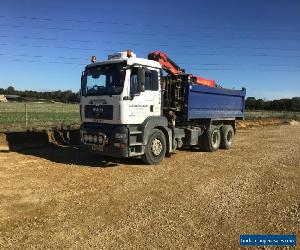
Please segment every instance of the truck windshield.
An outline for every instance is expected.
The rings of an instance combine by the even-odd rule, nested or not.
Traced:
[[[83,95],[95,96],[96,95],[116,95],[121,93],[123,89],[124,82],[125,76],[125,70],[122,68],[126,65],[118,63],[119,64],[100,65],[88,68],[85,71],[83,79],[82,92]]]

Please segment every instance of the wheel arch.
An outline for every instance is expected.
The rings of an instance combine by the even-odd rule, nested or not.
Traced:
[[[167,153],[173,152],[172,151],[172,130],[167,127],[158,126],[156,127],[155,128],[155,129],[159,129],[160,130],[164,133],[166,141],[166,145]]]
[[[236,120],[235,119],[233,120],[224,120],[222,126],[223,127],[225,125],[231,125],[233,128],[235,134],[236,132]]]
[[[234,131],[235,134],[236,132],[236,120],[234,119],[224,119],[220,120],[211,120],[210,124],[208,125],[210,126],[215,125],[213,126],[218,126],[220,130],[224,125],[231,125],[233,127]]]
[[[146,118],[144,122],[141,124],[142,136],[142,140],[144,145],[146,145],[148,141],[149,135],[154,128],[164,128],[168,126],[168,121],[166,117],[162,116],[153,116]],[[167,137],[166,138],[167,140]]]
[[[166,117],[162,116],[153,116],[146,118],[145,121],[144,121],[141,126],[142,134],[142,141],[145,146],[148,142],[149,135],[153,129],[157,129],[161,130],[164,134],[166,139],[167,147],[167,153],[169,153],[173,151],[172,144],[173,146],[172,139],[172,131],[169,127],[168,129],[168,121]]]

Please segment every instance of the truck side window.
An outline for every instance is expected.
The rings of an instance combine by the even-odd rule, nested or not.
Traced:
[[[138,93],[138,88],[137,73],[137,68],[133,68],[131,69],[130,82],[130,94],[133,95]]]
[[[158,90],[158,72],[154,70],[146,70],[145,73],[145,90],[156,91]],[[138,93],[138,89],[137,72],[137,68],[132,68],[130,78],[130,94],[132,95]]]
[[[158,89],[158,72],[154,70],[150,70],[152,71],[146,71],[145,74],[145,90],[157,91]]]

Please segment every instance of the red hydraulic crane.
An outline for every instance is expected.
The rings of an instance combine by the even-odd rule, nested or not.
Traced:
[[[160,63],[163,68],[164,69],[171,75],[182,75],[182,74],[186,75],[185,70],[181,68],[174,62],[168,57],[166,53],[159,51],[155,51],[148,54],[148,59],[153,60],[154,60]],[[214,80],[210,80],[199,76],[195,76],[191,74],[188,74],[189,76],[195,84],[205,85],[211,87],[215,87],[216,85]]]

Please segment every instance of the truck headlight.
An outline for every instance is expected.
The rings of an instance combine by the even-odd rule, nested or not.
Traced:
[[[98,138],[99,144],[101,144],[102,145],[104,141],[104,138],[101,134]]]
[[[93,141],[93,137],[94,136],[90,135],[88,137],[89,142],[92,143]]]
[[[97,143],[98,139],[99,138],[95,135],[94,134],[93,139],[94,143]]]
[[[87,142],[88,140],[88,135],[86,134],[84,134],[83,137],[84,142]]]
[[[118,139],[124,139],[128,136],[124,133],[115,133],[115,138]]]

